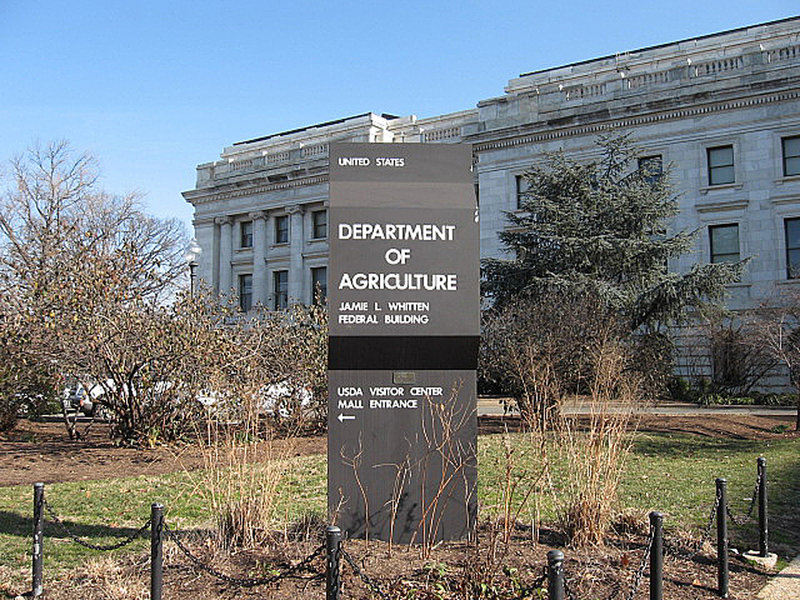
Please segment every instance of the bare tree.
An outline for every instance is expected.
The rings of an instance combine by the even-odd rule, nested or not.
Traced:
[[[748,325],[750,332],[749,338],[752,344],[757,345],[760,351],[767,353],[788,370],[790,382],[798,394],[797,399],[797,408],[795,428],[800,432],[800,296],[795,292],[785,292],[776,299],[768,302],[754,313],[754,317]]]
[[[4,192],[0,198],[0,264],[3,287],[27,304],[49,301],[52,290],[60,288],[76,288],[93,276],[105,279],[106,284],[116,284],[113,291],[118,299],[144,298],[160,300],[170,293],[185,270],[182,258],[187,239],[182,224],[175,219],[157,219],[144,213],[137,193],[114,197],[99,189],[97,163],[87,154],[76,155],[65,141],[42,146],[36,146],[11,161]]]
[[[3,175],[0,197],[0,292],[4,297],[3,318],[26,343],[17,351],[18,371],[67,375],[103,382],[108,378],[97,369],[83,370],[92,360],[88,350],[98,351],[97,340],[125,339],[120,317],[151,313],[177,290],[185,270],[182,257],[187,238],[179,221],[152,217],[143,212],[138,195],[112,196],[99,188],[97,163],[90,155],[74,153],[65,141],[38,145],[10,161]]]

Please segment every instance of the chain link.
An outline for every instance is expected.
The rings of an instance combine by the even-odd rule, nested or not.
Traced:
[[[136,531],[122,541],[108,545],[93,544],[82,539],[72,532],[58,516],[50,504],[45,500],[43,500],[43,505],[53,522],[60,528],[63,533],[75,543],[86,548],[97,551],[113,551],[125,547],[144,534],[150,528],[151,522],[149,519]]]
[[[626,597],[626,600],[633,600],[641,583],[652,549],[654,538],[654,529],[651,527],[647,542],[647,546],[646,547],[638,568],[634,576],[633,581]]]
[[[360,569],[356,562],[346,550],[343,544],[340,544],[340,552],[342,556],[355,573],[369,589],[378,595],[384,600],[391,600],[389,596],[381,588],[379,584]]]
[[[183,544],[176,532],[171,529],[164,522],[164,531],[167,537],[173,541],[185,556],[201,570],[218,579],[239,587],[254,587],[272,584],[287,578],[295,576],[299,571],[304,570],[316,573],[316,577],[321,575],[309,567],[310,563],[316,558],[322,554],[325,549],[325,545],[320,545],[309,555],[297,564],[289,568],[285,571],[272,576],[260,578],[238,578],[230,576],[206,564]]]
[[[715,496],[715,501],[710,511],[707,523],[695,550],[688,550],[677,545],[665,538],[663,544],[665,552],[674,557],[679,558],[683,558],[687,560],[693,560],[702,550],[703,546],[709,539],[721,498],[718,490]]]
[[[648,537],[646,548],[627,594],[625,600],[633,600],[638,590],[645,572],[652,549],[654,538],[654,531],[651,530]],[[578,600],[576,595],[573,591],[568,578],[564,575],[564,589],[567,596],[568,600]],[[621,590],[619,582],[615,581],[612,585],[612,589],[606,600],[614,600],[619,594]]]
[[[738,517],[733,514],[730,507],[726,507],[726,511],[729,518],[736,524],[740,526],[746,524],[751,521],[753,512],[760,487],[760,478],[757,476],[756,481],[750,500],[748,509],[742,517]]]

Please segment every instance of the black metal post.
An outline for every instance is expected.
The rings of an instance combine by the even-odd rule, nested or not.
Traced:
[[[162,504],[154,502],[151,506],[151,579],[150,586],[151,590],[150,595],[150,600],[161,600],[162,596],[163,572],[163,516],[164,508]]]
[[[326,600],[340,600],[340,555],[341,531],[339,527],[333,526],[328,526],[326,532]]]
[[[718,595],[724,598],[728,598],[729,570],[728,543],[727,520],[726,521],[727,508],[727,480],[719,477],[716,481],[716,493],[719,500],[716,517],[717,523],[718,583]]]
[[[189,262],[190,276],[190,297],[193,297],[195,293],[195,286],[196,270],[197,264],[193,262]]]
[[[34,483],[33,506],[33,535],[32,558],[32,596],[35,598],[43,594],[43,521],[44,487],[43,483]]]
[[[564,600],[565,596],[564,574],[563,567],[564,555],[561,551],[555,550],[550,550],[547,555],[547,559],[548,567],[547,571],[548,585],[548,596],[549,600]]]
[[[766,557],[768,553],[768,524],[767,501],[767,471],[766,460],[763,456],[757,459],[758,477],[759,482],[758,493],[758,503],[759,511],[758,515],[759,529],[759,553],[761,557]]]
[[[652,544],[650,550],[650,575],[649,596],[650,600],[662,600],[663,596],[663,515],[658,512],[654,511],[649,514],[652,539]]]

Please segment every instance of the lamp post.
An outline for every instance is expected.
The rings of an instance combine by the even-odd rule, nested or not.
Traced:
[[[185,253],[184,257],[189,267],[190,287],[190,296],[193,296],[195,291],[195,285],[196,269],[198,265],[197,260],[202,252],[202,249],[194,237],[190,243],[186,253]]]

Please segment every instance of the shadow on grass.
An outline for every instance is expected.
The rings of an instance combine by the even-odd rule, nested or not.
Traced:
[[[768,486],[768,514],[769,550],[790,559],[800,554],[800,513],[798,507],[800,503],[800,456],[783,467],[767,464]],[[757,549],[759,541],[757,506],[751,520],[745,524],[739,525],[729,521],[731,544],[742,550]],[[732,509],[735,515],[736,510]]]
[[[68,520],[62,520],[63,525],[76,536],[92,543],[98,543],[97,540],[112,538],[125,539],[138,532],[138,528],[128,527],[115,527],[104,525],[96,525],[76,523]],[[16,513],[7,511],[0,511],[0,534],[32,538],[33,526],[33,517],[24,517]],[[44,526],[44,535],[46,539],[58,539],[69,540],[70,538],[58,524],[49,519],[45,519]]]
[[[728,478],[729,490],[733,486],[745,489],[746,498],[739,498],[729,493],[729,508],[739,521],[744,516],[756,474],[756,458],[760,455],[767,456],[768,488],[769,550],[790,559],[800,553],[800,455],[797,451],[798,446],[794,440],[749,440],[722,438],[699,437],[695,435],[644,433],[634,443],[633,453],[641,457],[685,458],[689,460],[699,458],[714,460],[716,455],[722,459],[731,456],[752,456],[752,470],[746,474],[747,481],[741,481],[742,473],[733,474],[721,471],[718,475]],[[741,525],[729,520],[729,533],[732,546],[742,551],[758,549],[759,538],[757,505],[750,519]],[[709,483],[709,490],[713,495],[713,483]]]
[[[698,452],[721,451],[733,453],[755,452],[757,456],[764,447],[765,441],[726,438],[720,439],[699,437],[689,432],[683,434],[669,435],[659,434],[652,436],[645,434],[638,437],[634,442],[633,453],[643,455],[676,456],[690,456]]]

